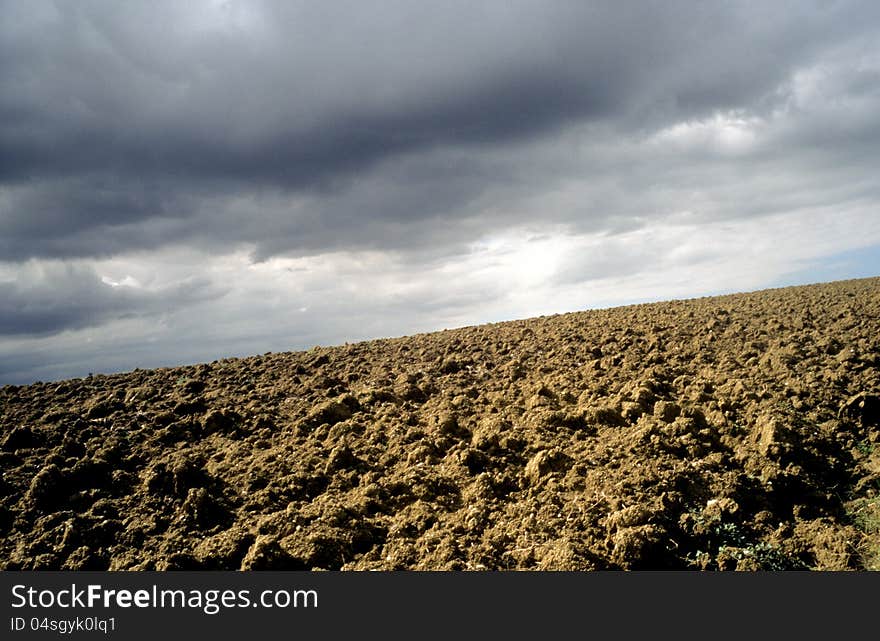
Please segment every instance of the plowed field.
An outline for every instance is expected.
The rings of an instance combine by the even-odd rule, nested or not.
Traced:
[[[880,278],[583,312],[289,353],[275,353],[197,365],[0,388],[0,567],[7,569],[378,569],[741,569],[867,569],[880,562]]]

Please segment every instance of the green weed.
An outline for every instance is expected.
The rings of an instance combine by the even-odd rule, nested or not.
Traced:
[[[865,570],[880,571],[880,497],[856,500],[850,511],[853,524],[866,536],[862,547],[862,564]]]

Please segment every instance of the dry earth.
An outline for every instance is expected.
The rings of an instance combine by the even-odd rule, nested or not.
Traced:
[[[880,562],[880,278],[575,313],[312,350],[0,389],[0,567],[7,569],[585,569],[867,569]]]

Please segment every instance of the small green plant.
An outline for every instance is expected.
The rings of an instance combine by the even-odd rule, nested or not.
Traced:
[[[685,558],[689,566],[703,568],[711,567],[713,559],[721,565],[723,559],[737,561],[751,561],[745,565],[751,569],[771,571],[799,569],[807,569],[801,560],[786,554],[778,547],[764,541],[755,541],[742,525],[730,522],[711,524],[707,529],[707,550],[700,549],[695,552],[688,554]],[[703,516],[697,516],[694,520],[698,523],[704,523]]]
[[[726,553],[738,561],[749,559],[754,560],[758,569],[768,571],[777,571],[795,569],[805,569],[804,565],[800,560],[787,556],[779,548],[764,541],[760,541],[743,547],[738,548],[723,546],[719,551],[720,555]]]
[[[853,523],[865,536],[862,548],[862,564],[865,570],[880,571],[880,496],[868,499],[861,499],[855,502],[850,511]]]
[[[875,445],[866,439],[861,441],[856,444],[856,448],[859,453],[864,456],[869,456],[874,453]]]

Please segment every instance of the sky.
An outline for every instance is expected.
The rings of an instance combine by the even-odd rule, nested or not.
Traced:
[[[880,4],[873,0],[744,2],[420,1],[90,1],[0,0],[0,384],[21,384],[291,350],[601,307],[880,275]]]

